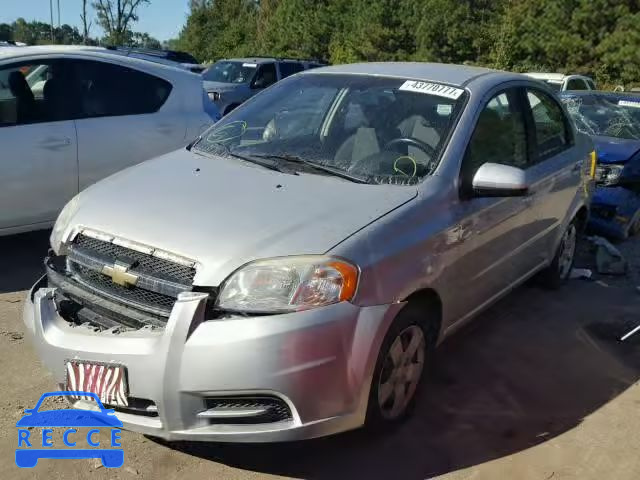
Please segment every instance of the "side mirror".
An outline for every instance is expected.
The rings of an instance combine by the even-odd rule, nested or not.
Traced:
[[[490,163],[484,163],[478,170],[473,178],[472,187],[474,195],[480,197],[504,197],[523,196],[527,194],[528,190],[525,171],[519,168],[502,164]]]

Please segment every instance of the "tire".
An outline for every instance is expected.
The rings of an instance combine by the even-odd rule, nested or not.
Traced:
[[[551,289],[556,289],[560,287],[568,281],[574,263],[577,246],[579,229],[577,220],[575,218],[566,228],[552,262],[547,268],[540,273],[539,278],[541,284],[545,287]]]
[[[398,315],[387,333],[379,351],[370,390],[365,424],[367,429],[378,431],[388,430],[398,425],[409,416],[424,385],[425,373],[432,360],[435,348],[436,332],[429,328],[429,307],[421,303],[407,305]]]

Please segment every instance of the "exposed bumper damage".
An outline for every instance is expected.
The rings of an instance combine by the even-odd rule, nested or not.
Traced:
[[[600,186],[597,187],[592,200],[589,226],[591,230],[608,237],[618,239],[626,239],[633,227],[633,225],[640,220],[640,194],[624,187],[606,187]]]

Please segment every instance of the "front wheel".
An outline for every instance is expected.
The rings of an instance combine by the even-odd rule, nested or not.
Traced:
[[[377,430],[397,424],[406,417],[414,405],[423,380],[424,374],[435,343],[429,337],[428,331],[424,328],[419,316],[429,314],[425,311],[420,312],[408,305],[397,317],[386,336],[381,347],[373,376],[366,419],[366,426]]]
[[[575,218],[567,227],[563,235],[551,265],[541,273],[539,278],[544,286],[554,289],[558,288],[568,280],[574,263],[577,246],[578,236],[578,230]]]

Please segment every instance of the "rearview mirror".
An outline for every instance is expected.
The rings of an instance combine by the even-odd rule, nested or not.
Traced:
[[[473,177],[472,188],[475,196],[484,197],[499,197],[522,196],[527,194],[528,190],[525,171],[519,168],[502,164],[490,163],[486,163],[481,166]]]

